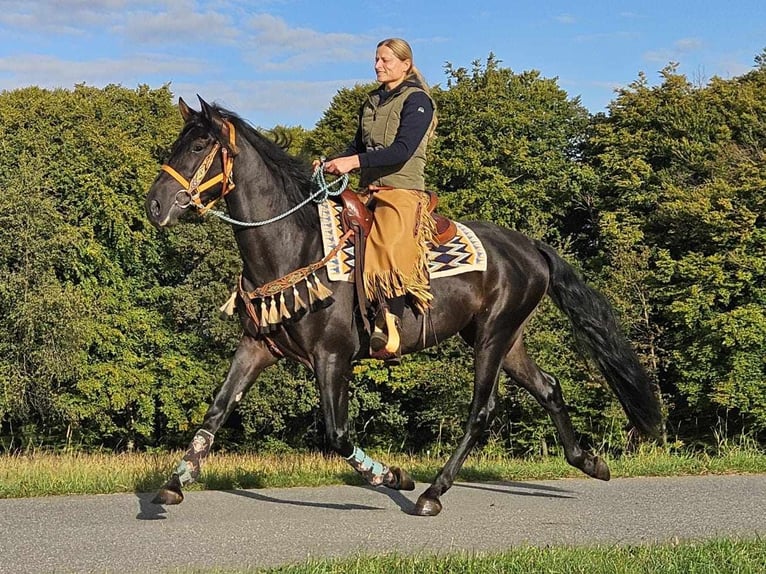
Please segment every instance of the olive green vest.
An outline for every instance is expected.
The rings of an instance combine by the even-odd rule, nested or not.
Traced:
[[[368,150],[385,148],[392,144],[398,131],[401,112],[407,96],[416,91],[425,91],[415,86],[405,86],[379,106],[379,93],[370,94],[362,109],[360,120],[362,140]],[[361,169],[360,184],[363,189],[370,185],[419,190],[425,190],[425,168],[427,143],[431,132],[430,127],[412,156],[406,162],[395,165]]]

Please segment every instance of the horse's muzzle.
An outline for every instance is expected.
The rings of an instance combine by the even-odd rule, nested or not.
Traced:
[[[172,204],[168,210],[158,198],[154,194],[150,194],[146,201],[145,206],[146,213],[149,220],[155,227],[160,228],[175,225],[177,216],[174,211]]]
[[[147,211],[148,216],[149,215],[150,219],[155,220],[159,218],[161,211],[161,206],[159,202],[155,199],[148,202]]]

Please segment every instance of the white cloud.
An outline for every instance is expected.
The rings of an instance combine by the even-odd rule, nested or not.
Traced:
[[[696,38],[684,38],[678,40],[674,43],[672,48],[667,48],[648,51],[643,54],[644,61],[653,62],[667,63],[671,61],[683,61],[683,56],[700,50],[703,46],[702,41]]]
[[[262,127],[271,127],[277,124],[302,125],[307,128],[312,128],[339,89],[352,86],[356,83],[363,84],[366,80],[351,81],[347,80],[328,80],[319,82],[297,81],[255,81],[188,83],[174,83],[170,89],[176,97],[181,97],[193,107],[198,107],[197,94],[210,103],[215,102],[238,114],[255,125]]]
[[[555,17],[556,21],[563,24],[573,24],[577,22],[577,19],[572,15],[567,13],[563,13]]]
[[[47,34],[51,33],[80,36],[88,33],[90,29],[106,25],[120,17],[123,8],[149,2],[145,0],[130,2],[126,0],[57,0],[53,1],[0,1],[0,24],[4,24],[12,28],[36,34]]]
[[[694,51],[701,49],[703,45],[701,40],[697,38],[685,38],[677,40],[674,44],[674,48],[680,53],[686,53]]]
[[[262,13],[253,16],[248,22],[248,27],[254,32],[249,42],[249,54],[245,57],[259,70],[293,70],[304,69],[316,63],[330,64],[334,62],[345,62],[362,61],[366,59],[372,60],[371,46],[375,40],[366,35],[357,35],[345,33],[323,33],[309,28],[291,27],[282,19],[269,14]]]
[[[662,50],[656,50],[648,51],[643,54],[643,59],[648,62],[655,62],[666,63],[670,61],[674,61],[677,56],[677,54],[671,50],[664,49]]]
[[[76,84],[83,83],[100,87],[113,83],[119,83],[124,85],[128,82],[141,83],[137,78],[151,74],[169,76],[175,73],[194,73],[204,69],[204,63],[191,59],[167,58],[160,55],[150,57],[138,56],[125,59],[97,59],[86,61],[74,61],[43,55],[25,55],[13,57],[0,58],[0,88],[9,90],[22,86],[34,85],[45,88],[70,88]]]
[[[744,75],[753,70],[753,64],[746,64],[736,58],[737,57],[725,55],[720,60],[717,67],[721,70],[717,74],[723,78],[729,78]]]
[[[153,10],[131,11],[113,26],[113,30],[129,39],[143,43],[164,44],[217,44],[233,40],[241,35],[229,13],[214,10],[204,11],[197,9],[194,2],[186,0],[172,0],[167,2],[162,10],[156,10],[157,5],[152,5]]]

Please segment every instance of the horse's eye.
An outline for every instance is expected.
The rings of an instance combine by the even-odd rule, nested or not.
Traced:
[[[193,142],[192,147],[192,152],[199,152],[203,151],[207,148],[208,144],[208,138],[198,138]]]

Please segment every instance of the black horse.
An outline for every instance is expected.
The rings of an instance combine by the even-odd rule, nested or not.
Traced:
[[[357,307],[353,282],[330,282],[322,262],[324,256],[317,208],[306,200],[313,194],[311,166],[290,155],[235,114],[201,99],[198,113],[179,98],[179,108],[186,123],[146,198],[147,217],[158,227],[174,226],[188,211],[203,211],[223,195],[232,222],[263,223],[249,227],[233,223],[234,234],[243,262],[240,294],[235,303],[244,330],[228,373],[182,461],[154,498],[157,504],[177,504],[183,500],[182,487],[196,479],[216,433],[261,372],[284,357],[301,362],[315,373],[328,443],[372,484],[409,491],[415,486],[405,471],[374,461],[350,441],[348,430],[348,401],[353,362],[369,357],[369,337]],[[440,498],[452,485],[464,461],[494,416],[500,369],[514,382],[529,391],[550,415],[559,434],[568,462],[588,475],[605,481],[611,477],[605,462],[578,444],[557,380],[534,363],[525,350],[522,332],[546,293],[569,318],[580,343],[596,364],[619,400],[634,428],[646,435],[655,435],[661,422],[659,402],[639,361],[619,329],[610,303],[581,280],[573,268],[545,244],[487,222],[471,222],[467,224],[487,248],[487,270],[432,280],[434,298],[427,329],[423,330],[422,318],[407,310],[401,328],[402,354],[413,353],[458,333],[474,349],[475,373],[471,410],[463,438],[432,484],[421,494],[412,513],[419,515],[437,515],[442,508]],[[264,329],[269,308],[255,309],[245,293],[276,282],[290,304],[314,298],[320,281],[334,291],[330,305],[313,305],[310,312]]]

